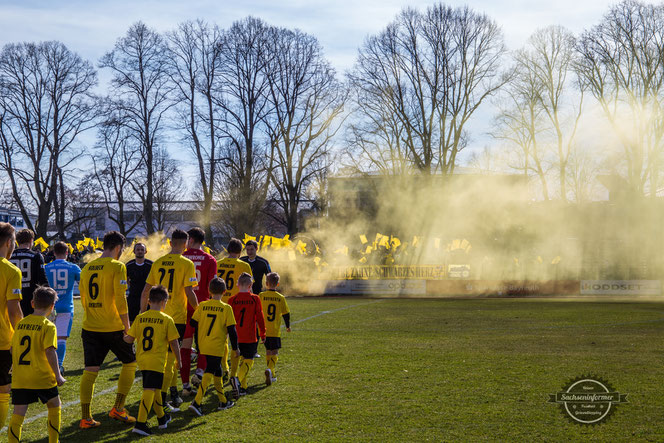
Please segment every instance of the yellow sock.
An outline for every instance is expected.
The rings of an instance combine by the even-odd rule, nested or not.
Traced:
[[[173,387],[177,388],[179,376],[179,371],[177,367],[177,365],[174,360],[173,376],[172,374],[171,382],[170,386]]]
[[[155,397],[155,390],[145,389],[142,394],[141,400],[139,406],[139,414],[138,412],[137,422],[142,423],[146,422]]]
[[[220,402],[226,403],[227,401],[226,397],[223,390],[223,385],[222,378],[220,377],[214,376],[214,386],[217,393],[218,398]]]
[[[88,419],[92,418],[90,411],[90,404],[93,396],[94,390],[95,381],[98,375],[98,372],[92,372],[84,370],[81,378],[80,393],[80,398],[82,410],[82,419]]]
[[[9,407],[10,394],[8,393],[0,393],[0,428],[4,427],[8,413]]]
[[[271,362],[271,367],[269,366],[272,372],[273,377],[276,377],[276,366],[278,359],[278,355],[272,355]]]
[[[238,375],[239,380],[240,378],[241,386],[242,388],[246,389],[247,387],[248,374],[252,367],[254,363],[253,359],[242,359],[239,370]]]
[[[214,377],[212,374],[206,372],[203,376],[201,383],[201,385],[198,390],[194,401],[200,405],[207,390]]]
[[[12,414],[8,430],[8,439],[10,443],[20,442],[21,437],[22,425],[24,420],[24,416],[19,415],[15,414]]]
[[[116,410],[123,411],[126,397],[130,390],[134,382],[137,364],[138,363],[135,362],[131,363],[123,364],[120,375],[118,381],[118,385],[116,399],[114,406]]]
[[[224,372],[228,373],[229,371],[228,359],[229,355],[229,350],[228,341],[226,341],[224,345],[224,351],[222,357],[222,367],[224,371]]]
[[[156,390],[152,392],[154,392],[154,396],[153,407],[158,418],[159,418],[163,417],[165,413],[163,407],[161,392]]]
[[[238,373],[238,369],[240,360],[241,357],[237,357],[231,356],[231,358],[230,377],[236,377]]]
[[[56,443],[59,441],[59,437],[61,425],[61,408],[59,405],[58,407],[48,408],[48,431],[49,443]]]
[[[161,390],[162,392],[167,393],[170,386],[173,375],[173,370],[175,369],[174,365],[175,361],[175,358],[172,352],[168,352],[167,362],[165,368],[164,377]]]

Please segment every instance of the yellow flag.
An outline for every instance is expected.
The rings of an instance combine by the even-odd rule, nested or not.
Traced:
[[[365,254],[371,254],[373,250],[372,246],[368,245],[365,250]]]
[[[316,266],[319,266],[321,262],[321,258],[319,257],[314,257],[314,259],[313,260]]]
[[[561,259],[561,257],[560,256],[556,256],[552,261],[551,264],[555,264],[553,265],[560,263]]]
[[[461,249],[466,250],[467,253],[470,247],[470,244],[468,240],[464,239],[461,242],[460,247]]]
[[[382,235],[381,236],[378,245],[387,248],[389,248],[389,237]]]
[[[73,247],[70,243],[66,243],[69,249],[69,252],[70,254],[74,252],[74,248]]]
[[[206,253],[211,254],[211,251],[209,247],[205,246],[203,246],[203,249]]]
[[[39,246],[42,252],[48,249],[49,245],[48,245],[41,236],[34,241],[34,245],[37,246]]]
[[[461,248],[461,241],[458,239],[454,239],[452,242],[451,248],[449,248],[453,251]]]
[[[364,256],[358,261],[361,263],[365,263],[367,262],[367,258]]]
[[[243,241],[243,242],[245,245],[248,241],[253,240],[255,241],[256,239],[256,237],[251,236],[245,233]]]
[[[295,252],[294,250],[289,250],[288,253],[288,257],[290,261],[296,261],[296,257]]]
[[[346,255],[348,255],[348,247],[346,246],[344,246],[334,251],[334,253]]]
[[[414,236],[412,241],[412,245],[413,247],[417,246],[418,242],[419,244],[420,238],[416,236]]]
[[[538,256],[536,259],[537,262],[541,264],[543,261],[541,256]]]
[[[306,243],[305,243],[300,240],[298,240],[298,242],[296,246],[296,249],[299,251],[301,255],[305,255],[306,253]]]
[[[401,243],[400,239],[396,237],[392,237],[391,242],[392,247],[395,249],[401,245]]]
[[[367,237],[363,234],[359,236],[360,240],[362,244],[366,244],[368,242]]]

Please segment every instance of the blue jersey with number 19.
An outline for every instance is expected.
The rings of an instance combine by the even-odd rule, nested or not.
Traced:
[[[62,259],[57,259],[45,266],[46,273],[50,286],[57,291],[58,296],[58,300],[55,305],[56,313],[74,313],[73,291],[75,282],[80,281],[81,270],[77,265]]]

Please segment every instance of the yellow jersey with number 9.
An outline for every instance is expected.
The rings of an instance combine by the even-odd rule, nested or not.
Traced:
[[[84,312],[83,329],[95,332],[112,332],[124,330],[124,325],[119,315],[127,314],[128,310],[126,298],[127,282],[127,275],[126,266],[121,262],[110,257],[100,257],[87,264],[81,272],[79,287]]]
[[[185,290],[186,287],[194,287],[198,285],[195,266],[191,260],[178,254],[168,254],[154,261],[146,282],[152,286],[161,285],[165,286],[168,290],[169,294],[169,299],[164,310],[167,315],[171,316],[176,324],[186,324],[187,318],[187,306],[188,302]]]
[[[51,347],[57,348],[57,334],[55,325],[43,316],[31,314],[19,322],[12,340],[12,361],[13,365],[12,376],[12,389],[50,389],[57,385],[55,375],[46,358],[46,350]]]
[[[237,280],[242,273],[252,274],[251,268],[249,264],[237,258],[232,258],[228,257],[218,261],[217,272],[218,277],[225,281],[227,290],[222,297],[223,303],[228,303],[229,298],[238,293],[239,289],[237,285]]]

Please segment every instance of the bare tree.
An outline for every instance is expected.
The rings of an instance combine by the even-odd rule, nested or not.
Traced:
[[[270,143],[266,133],[264,122],[271,109],[268,95],[269,87],[265,71],[271,55],[268,50],[269,27],[261,20],[250,17],[232,25],[224,34],[222,39],[219,71],[216,77],[213,100],[220,110],[219,132],[224,141],[220,148],[220,156],[215,159],[223,182],[216,187],[220,191],[221,211],[225,218],[224,223],[234,234],[255,231],[266,199],[274,155],[270,150]]]
[[[647,4],[630,0],[613,6],[598,25],[583,33],[578,44],[580,56],[577,68],[585,86],[598,102],[604,114],[610,123],[623,149],[626,180],[633,193],[644,195],[649,182],[650,197],[655,197],[662,163],[662,137],[664,133],[662,102],[664,95],[664,6]]]
[[[131,26],[124,37],[118,39],[113,50],[105,54],[100,61],[100,67],[109,69],[112,73],[111,90],[119,107],[118,111],[123,114],[122,119],[131,131],[141,150],[142,160],[145,165],[143,187],[139,195],[143,203],[144,219],[147,233],[152,234],[155,230],[154,210],[155,180],[154,163],[160,134],[164,129],[164,116],[175,103],[172,99],[173,87],[168,70],[169,64],[165,45],[162,37],[156,31],[149,29],[143,22],[137,22]]]
[[[99,185],[101,200],[105,207],[108,218],[114,222],[122,234],[127,236],[143,221],[143,217],[128,217],[128,213],[136,210],[130,202],[136,197],[132,187],[133,182],[137,180],[142,158],[140,149],[130,130],[117,112],[112,112],[119,107],[110,103],[108,116],[99,126],[98,139],[95,153],[92,157],[94,168],[94,179]]]
[[[289,234],[295,234],[299,229],[299,211],[307,189],[321,172],[328,167],[326,158],[331,140],[340,127],[345,93],[343,87],[335,78],[335,71],[325,59],[320,46],[316,38],[298,31],[274,28],[270,42],[270,50],[273,54],[266,69],[272,113],[266,119],[272,150],[276,154],[275,167],[271,174],[276,203],[283,213],[273,217],[285,226]]]
[[[155,193],[154,197],[155,209],[155,221],[157,230],[165,233],[172,224],[177,224],[179,220],[174,218],[178,210],[182,209],[177,202],[178,196],[182,195],[185,188],[178,164],[175,160],[173,160],[165,149],[161,148],[155,151]]]
[[[90,64],[58,41],[36,43],[7,44],[0,54],[0,147],[2,151],[0,166],[9,177],[13,197],[28,227],[34,230],[38,236],[46,236],[49,219],[53,213],[56,200],[62,197],[63,187],[59,187],[65,172],[71,165],[77,152],[75,143],[79,134],[91,127],[95,116],[94,97],[91,90],[97,83],[97,74]],[[57,217],[59,232],[64,230],[64,217]],[[34,210],[37,214],[36,226],[32,224],[29,214]]]
[[[438,3],[421,13],[413,9],[404,9],[392,24],[376,36],[370,37],[360,50],[357,63],[348,78],[356,93],[356,118],[362,124],[354,126],[355,139],[362,143],[367,140],[375,146],[381,146],[373,140],[385,140],[385,133],[392,132],[388,140],[398,133],[398,139],[389,144],[390,153],[372,157],[373,161],[404,152],[413,168],[427,175],[437,172],[453,174],[456,158],[467,142],[465,125],[478,107],[506,81],[499,68],[500,59],[505,52],[502,35],[497,25],[485,15],[476,13],[467,8],[453,8]],[[366,153],[371,150],[370,146],[363,149]]]
[[[195,22],[186,22],[179,25],[177,30],[168,34],[170,60],[171,66],[170,73],[178,93],[177,126],[184,130],[186,143],[190,146],[197,163],[200,188],[193,190],[202,192],[202,224],[206,234],[206,240],[209,245],[214,245],[213,241],[211,213],[217,176],[216,172],[217,148],[219,135],[216,127],[219,122],[219,111],[214,99],[216,83],[220,64],[221,48],[221,30],[216,26],[210,26],[199,19]]]

